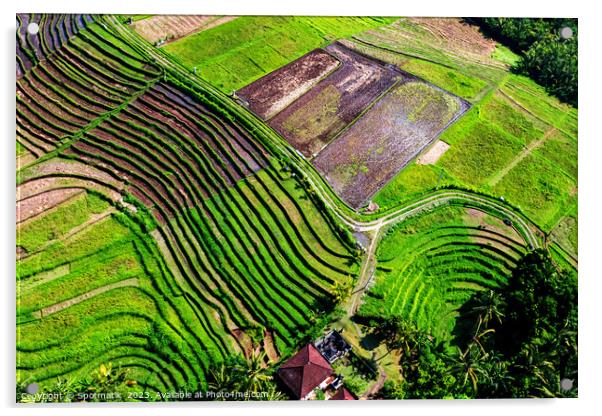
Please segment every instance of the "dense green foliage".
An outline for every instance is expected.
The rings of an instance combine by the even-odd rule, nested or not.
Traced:
[[[456,340],[452,346],[419,330],[411,323],[397,317],[391,317],[379,322],[373,331],[387,341],[388,348],[400,350],[403,381],[399,386],[388,382],[379,395],[384,398],[442,398],[567,397],[574,397],[577,393],[577,284],[571,274],[556,269],[545,250],[536,250],[524,255],[513,271],[507,286],[502,289],[476,292],[463,307]]]
[[[208,375],[208,392],[200,399],[223,401],[229,400],[234,401],[285,400],[289,398],[278,390],[272,374],[274,370],[264,366],[265,353],[252,352],[249,357],[245,358],[240,355],[229,356],[223,363],[211,365]]]
[[[518,52],[522,58],[515,67],[518,72],[529,76],[545,87],[549,93],[577,107],[578,89],[578,26],[577,19],[506,18],[480,18],[475,20],[484,30],[489,35]],[[562,37],[560,31],[566,27],[572,29],[572,36],[567,39]]]
[[[52,403],[83,402],[111,402],[132,401],[132,387],[136,388],[137,384],[134,380],[128,379],[129,370],[121,368],[113,368],[112,362],[107,364],[101,364],[95,369],[81,378],[73,379],[60,378],[54,383],[44,386],[37,391],[33,392],[28,391],[28,382],[17,382],[17,402],[24,403]]]

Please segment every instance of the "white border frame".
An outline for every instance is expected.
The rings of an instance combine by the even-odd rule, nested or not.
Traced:
[[[549,0],[539,5],[522,0],[508,0],[493,2],[471,0],[402,2],[398,0],[304,0],[299,2],[248,0],[175,0],[152,4],[147,0],[105,0],[97,2],[85,2],[74,0],[20,0],[13,8],[11,2],[2,2],[3,59],[1,64],[2,121],[4,136],[0,141],[4,159],[0,194],[6,198],[2,206],[3,233],[2,248],[4,276],[4,302],[2,325],[2,369],[0,389],[3,407],[8,409],[8,414],[30,414],[34,412],[57,415],[74,414],[96,415],[100,414],[129,415],[133,413],[162,414],[169,408],[178,413],[199,415],[214,410],[227,414],[277,414],[304,415],[318,411],[357,415],[375,412],[387,414],[414,413],[443,413],[447,416],[472,414],[503,415],[516,412],[544,412],[551,415],[589,414],[596,408],[602,374],[599,312],[600,296],[600,265],[595,262],[600,256],[600,244],[593,238],[602,231],[599,211],[601,174],[599,125],[593,124],[601,118],[598,97],[602,96],[598,74],[600,70],[600,16],[590,2]],[[14,102],[12,96],[15,78],[14,61],[15,12],[50,12],[135,14],[140,13],[183,14],[260,14],[449,16],[579,17],[579,77],[580,81],[579,114],[579,185],[580,189],[579,230],[580,285],[579,298],[579,399],[528,400],[424,401],[329,403],[242,403],[102,404],[73,405],[16,406],[14,402],[15,364],[15,247],[14,221],[15,215]]]

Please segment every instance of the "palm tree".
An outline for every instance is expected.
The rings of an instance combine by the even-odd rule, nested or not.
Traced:
[[[493,322],[501,326],[504,315],[503,311],[505,304],[500,294],[493,290],[479,293],[478,297],[478,305],[472,308],[472,311],[478,314],[479,318],[479,322],[478,327],[484,324],[486,328]]]
[[[487,372],[485,368],[485,364],[489,356],[486,352],[475,343],[470,343],[467,347],[465,351],[461,351],[458,346],[458,355],[453,360],[450,366],[450,373],[453,373],[457,379],[462,380],[462,385],[464,388],[470,379],[473,390],[476,396],[478,388],[479,379],[486,380],[488,376]]]
[[[527,344],[519,353],[515,365],[515,369],[522,373],[522,377],[528,377],[536,382],[531,384],[532,388],[529,394],[534,397],[538,397],[542,395],[545,397],[556,397],[557,393],[557,384],[559,387],[559,377],[553,363],[548,359],[547,354],[539,350],[538,346],[531,344]]]
[[[515,379],[509,370],[509,362],[504,359],[499,353],[491,352],[485,365],[485,371],[487,372],[487,376],[485,380],[481,380],[480,385],[480,396],[488,398],[501,398],[509,396]]]
[[[268,382],[271,381],[271,376],[267,374],[267,369],[264,364],[266,356],[265,351],[254,350],[246,360],[246,367],[243,371],[244,382],[244,386],[248,392],[256,392],[263,391]]]
[[[334,296],[334,300],[337,305],[348,298],[351,292],[352,286],[352,276],[348,276],[342,283],[336,280],[332,288],[332,293]]]
[[[245,359],[240,356],[234,357],[230,360],[211,369],[210,368],[208,385],[209,389],[216,393],[223,392],[235,392],[246,393],[243,400],[286,400],[286,396],[277,390],[274,382],[265,363],[266,359],[266,353],[257,348]],[[218,395],[216,396],[218,400],[226,400],[227,395]]]
[[[210,380],[208,384],[209,389],[216,393],[223,392],[229,392],[235,389],[235,380],[231,371],[223,362],[218,367],[210,370],[209,376]],[[218,395],[218,400],[225,400],[222,395]]]
[[[265,394],[267,395],[261,397],[262,400],[271,401],[279,401],[288,400],[288,397],[283,393],[277,389],[275,384],[272,382],[266,385],[267,389],[263,391],[268,394]]]
[[[85,390],[98,393],[103,392],[107,393],[114,392],[125,383],[130,383],[126,378],[126,371],[120,368],[114,369],[111,362],[106,365],[101,363],[97,369],[93,371],[90,378],[86,378],[80,381],[79,380],[79,385]]]

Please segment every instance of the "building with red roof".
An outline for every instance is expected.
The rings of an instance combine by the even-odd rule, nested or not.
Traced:
[[[300,400],[306,400],[311,396],[315,388],[325,389],[334,378],[334,372],[330,364],[312,344],[309,344],[304,347],[294,356],[279,368],[277,374],[282,383],[286,386],[293,398]]]
[[[330,398],[330,400],[356,400],[352,393],[348,391],[345,387],[340,387]]]

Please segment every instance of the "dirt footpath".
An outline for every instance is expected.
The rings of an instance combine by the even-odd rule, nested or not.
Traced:
[[[440,140],[438,140],[434,145],[429,148],[426,152],[417,159],[416,163],[420,165],[431,165],[436,163],[440,158],[450,147],[450,145]]]

